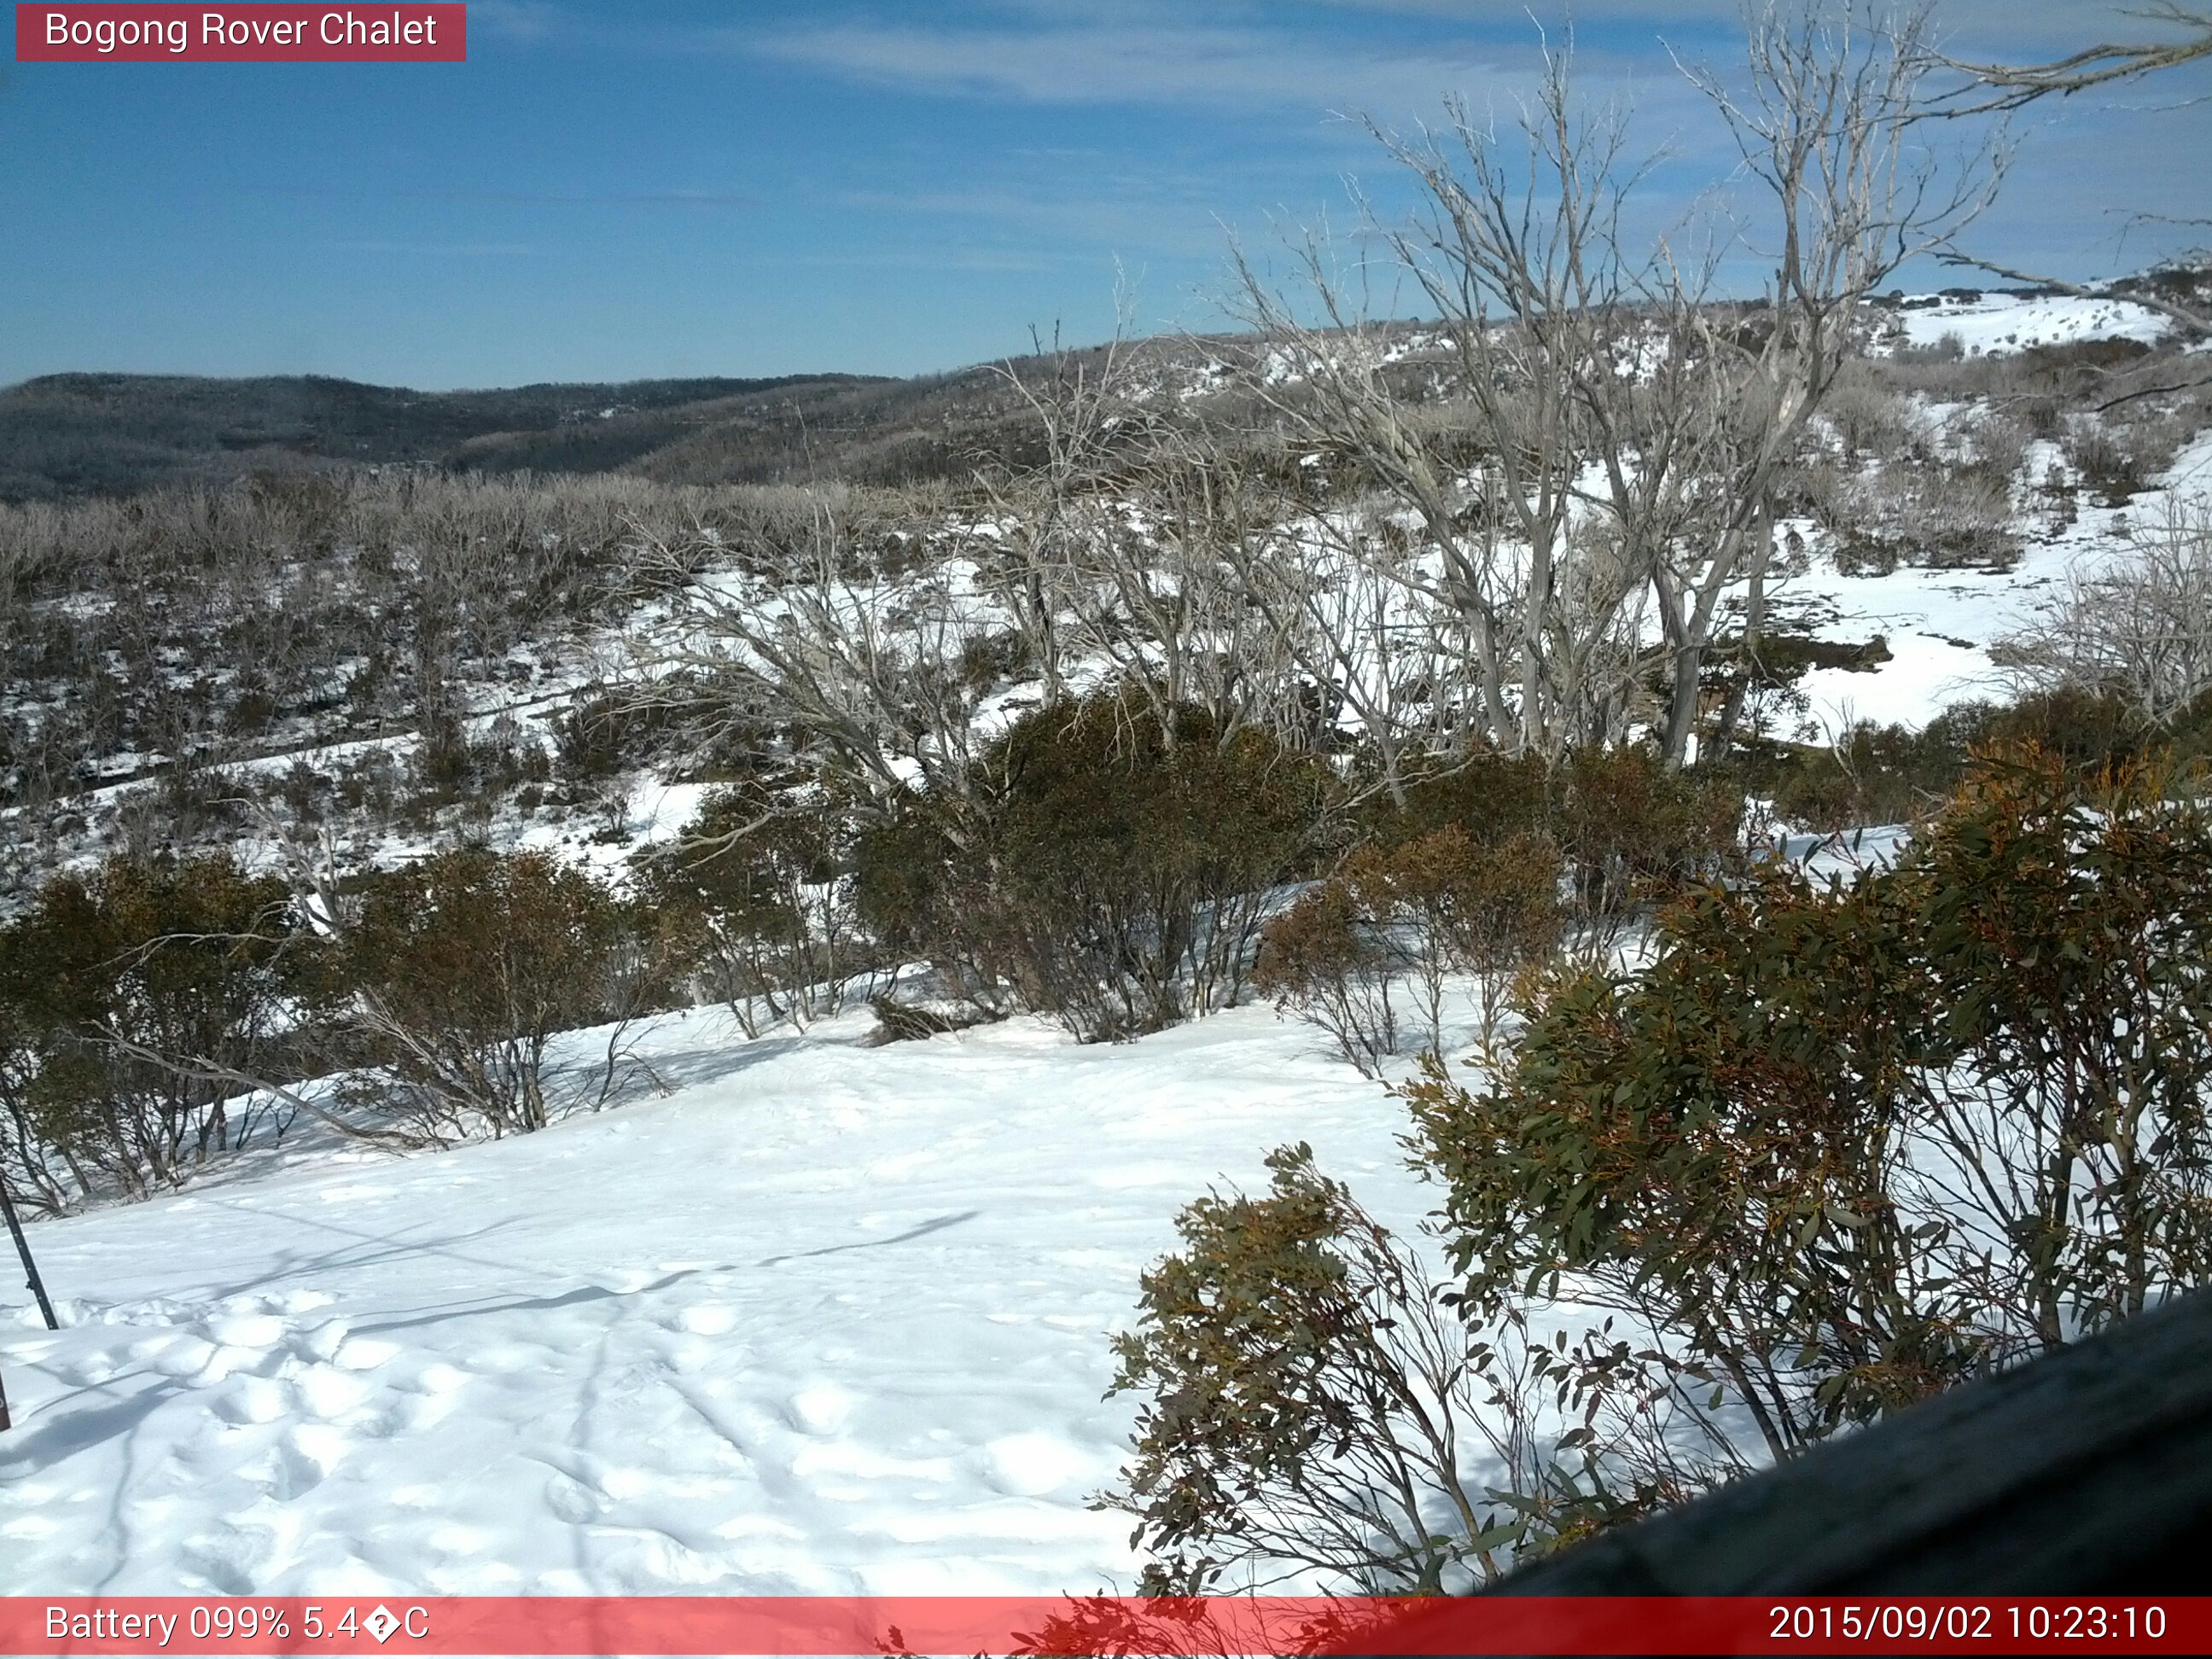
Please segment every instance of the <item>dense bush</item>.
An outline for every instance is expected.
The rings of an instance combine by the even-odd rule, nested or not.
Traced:
[[[1841,482],[1821,515],[1837,536],[1837,562],[1847,573],[1887,574],[1900,566],[2008,565],[2019,554],[2019,541],[2012,528],[2009,477],[1996,477],[1982,459],[1954,466],[1930,459],[1916,464],[1899,459]]]
[[[177,1182],[209,1158],[244,1146],[269,1125],[269,1103],[221,1073],[253,1070],[269,1059],[289,1020],[294,929],[283,884],[249,876],[226,856],[139,864],[114,859],[92,874],[55,877],[0,935],[0,1176],[28,1207],[52,1210],[87,1194],[138,1195]]]
[[[878,959],[860,931],[851,898],[852,877],[842,866],[842,819],[827,804],[757,784],[715,791],[676,843],[641,860],[645,896],[665,923],[683,936],[702,991],[729,1008],[748,1034],[757,1035],[765,1019],[805,1024],[842,1010],[848,981]]]
[[[1373,792],[1354,817],[1355,837],[1390,846],[1451,825],[1459,828],[1479,844],[1488,845],[1524,831],[1550,827],[1554,777],[1541,757],[1532,753],[1511,757],[1486,749],[1450,762],[1437,761],[1408,765],[1400,793]]]
[[[1451,823],[1392,846],[1370,843],[1354,851],[1338,874],[1309,891],[1263,931],[1254,988],[1330,1032],[1348,1060],[1371,1076],[1397,1048],[1398,1018],[1392,988],[1403,982],[1416,1000],[1431,1053],[1443,1047],[1444,994],[1449,975],[1473,975],[1484,1036],[1494,1039],[1500,992],[1514,972],[1556,949],[1561,928],[1561,860],[1556,847],[1536,833],[1522,830],[1490,845],[1477,843],[1460,824]]]
[[[1406,969],[1401,948],[1360,904],[1351,881],[1334,878],[1305,893],[1288,911],[1269,921],[1263,933],[1254,975],[1255,989],[1274,1001],[1279,1012],[1292,1011],[1329,1034],[1344,1056],[1365,1076],[1377,1077],[1400,1047],[1399,1010],[1395,993]]]
[[[1145,1275],[1139,1327],[1120,1339],[1120,1387],[1145,1395],[1127,1481],[1105,1501],[1137,1516],[1150,1589],[1177,1593],[1315,1570],[1355,1590],[1433,1590],[1478,1582],[1519,1556],[1650,1511],[1954,1384],[2068,1343],[2212,1279],[2212,836],[2203,784],[2137,769],[2089,781],[2033,746],[1984,759],[1898,860],[1846,886],[1777,861],[1683,894],[1662,913],[1656,958],[1640,976],[1559,968],[1533,984],[1518,1055],[1477,1088],[1434,1062],[1409,1089],[1418,1158],[1445,1194],[1438,1223],[1458,1283],[1439,1298],[1413,1256],[1297,1147],[1274,1155],[1268,1194],[1205,1198],[1181,1217],[1182,1248]]]
[[[682,734],[675,700],[672,696],[647,701],[610,691],[586,698],[553,722],[554,767],[562,781],[572,787],[586,787],[623,773],[670,762],[678,756]]]
[[[2157,432],[2118,428],[2095,416],[2078,417],[2064,424],[2063,447],[2065,458],[2100,505],[2123,507],[2149,484],[2154,475],[2172,461],[2172,453]]]
[[[1900,726],[1858,721],[1825,748],[1791,750],[1749,768],[1768,793],[1776,817],[1790,826],[1824,833],[1913,820],[1957,783],[1966,764],[1969,732],[1978,732],[1990,710],[1976,705],[1916,732]]]
[[[1613,750],[1579,749],[1570,756],[1555,783],[1554,835],[1567,861],[1573,917],[1581,925],[1584,948],[1608,946],[1657,899],[1720,873],[1739,852],[1745,803],[1741,781],[1727,769],[1671,769],[1649,748],[1633,746]]]
[[[1166,726],[1120,696],[1106,695],[1030,714],[983,753],[975,772],[983,781],[968,801],[916,796],[896,822],[864,836],[857,860],[859,902],[888,944],[930,957],[948,991],[988,1007],[1012,1000],[1055,1016],[1084,1041],[1130,1037],[1226,1005],[1241,991],[1273,888],[1298,873],[1315,842],[1328,778],[1317,761],[1285,752],[1259,731],[1220,732],[1199,711],[1179,708]]]
[[[1670,769],[1647,746],[1631,745],[1615,749],[1577,748],[1552,767],[1534,754],[1514,757],[1486,752],[1414,773],[1399,799],[1378,798],[1365,806],[1356,824],[1358,836],[1389,848],[1449,826],[1462,830],[1478,847],[1492,847],[1519,836],[1535,835],[1554,843],[1565,862],[1570,917],[1589,945],[1608,943],[1667,891],[1713,874],[1738,847],[1745,804],[1741,780],[1733,771],[1715,768]]]
[[[1657,959],[1641,978],[1560,975],[1540,992],[1513,1069],[1477,1090],[1435,1072],[1411,1092],[1425,1159],[1447,1188],[1446,1223],[1471,1306],[1504,1305],[1532,1282],[1648,1326],[1649,1397],[1677,1402],[1649,1453],[1700,1439],[1715,1473],[1775,1455],[2102,1326],[2206,1279],[2212,1267],[2207,1086],[2212,1085],[2212,992],[2201,967],[2212,942],[2212,816],[2193,799],[2168,800],[2154,773],[2086,786],[2046,753],[1986,763],[1893,867],[1840,887],[1774,864],[1745,884],[1704,889],[1667,912]],[[1736,1444],[1728,1425],[1736,1412],[1755,1423],[1762,1449]]]
[[[377,1118],[403,1123],[431,1139],[448,1140],[482,1128],[495,1135],[540,1129],[562,1108],[605,1094],[613,1081],[614,1052],[603,1067],[562,1070],[549,1064],[549,1048],[556,1034],[637,1012],[660,988],[650,952],[642,970],[629,935],[635,921],[593,878],[537,851],[506,854],[465,848],[371,878],[328,962],[319,1011],[332,1027],[350,1036],[360,1067],[349,1095]]]
[[[1179,1595],[1265,1584],[1301,1570],[1322,1571],[1336,1589],[1366,1594],[1437,1594],[1487,1581],[1510,1565],[1629,1511],[1571,1432],[1539,1425],[1539,1402],[1579,1393],[1577,1360],[1535,1341],[1515,1317],[1473,1331],[1430,1279],[1418,1255],[1365,1212],[1342,1185],[1320,1174],[1304,1145],[1273,1153],[1269,1194],[1202,1198],[1177,1218],[1182,1247],[1143,1275],[1139,1328],[1116,1339],[1121,1364],[1115,1390],[1144,1394],[1127,1483],[1104,1502],[1138,1517],[1133,1541],[1153,1552],[1139,1589]]]
[[[1604,959],[1661,897],[1730,868],[1737,857],[1745,801],[1739,777],[1720,769],[1670,770],[1650,750],[1577,750],[1550,769],[1538,757],[1486,754],[1415,772],[1395,798],[1376,797],[1352,817],[1357,842],[1333,876],[1267,926],[1257,965],[1256,988],[1329,1032],[1347,1060],[1371,1076],[1399,1049],[1404,999],[1413,997],[1431,1051],[1442,1047],[1446,981],[1468,975],[1483,1042],[1497,1041],[1504,996],[1516,973],[1568,945],[1593,959]]]
[[[2023,696],[2011,704],[1971,702],[1954,705],[1918,731],[1860,721],[1825,748],[1788,750],[1749,758],[1744,767],[1751,787],[1769,796],[1776,816],[1790,825],[1822,832],[1913,821],[1935,807],[1966,777],[1977,751],[2033,743],[2079,773],[2167,759],[2187,761],[2212,754],[2212,698],[2178,715],[2167,730],[2154,729],[2122,694],[2069,684]]]
[[[57,877],[0,933],[0,1177],[28,1209],[54,1212],[88,1197],[137,1197],[286,1127],[304,1112],[333,1132],[401,1150],[539,1128],[566,1109],[606,1102],[630,1062],[621,1037],[632,1019],[678,1001],[696,939],[678,913],[619,901],[592,877],[540,854],[464,849],[300,896],[278,878],[250,877],[227,856],[141,863],[116,858],[91,877]],[[602,1048],[556,1056],[556,1035],[603,1021],[612,1027]],[[336,1089],[301,1086],[301,1079],[336,1079]]]

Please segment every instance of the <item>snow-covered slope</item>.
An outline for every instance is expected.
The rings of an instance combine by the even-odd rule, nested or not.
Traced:
[[[2125,300],[2056,295],[2021,295],[1985,292],[1972,299],[1937,295],[1917,296],[1897,314],[1903,341],[1915,347],[1933,347],[1947,337],[1955,337],[1966,356],[1978,356],[2094,339],[2123,338],[2155,343],[2169,331],[2168,318],[2150,308]]]
[[[1774,603],[1775,616],[1794,629],[1820,639],[1856,642],[1881,635],[1892,653],[1890,659],[1869,668],[1815,667],[1800,683],[1817,725],[1832,731],[1857,720],[1919,726],[1951,704],[1977,697],[2002,701],[2008,689],[1989,649],[2000,638],[2043,627],[2069,574],[2126,554],[2128,526],[2155,516],[2169,495],[2186,499],[2212,494],[2212,433],[2186,446],[2154,489],[2143,491],[2124,507],[2102,507],[2083,498],[2072,523],[2040,530],[2024,514],[2021,557],[2008,569],[1902,566],[1886,574],[1845,575],[1823,558],[1802,577],[1783,583]]]
[[[672,1093],[525,1138],[404,1160],[357,1153],[313,1153],[283,1169],[31,1230],[66,1328],[50,1336],[28,1310],[0,1315],[0,1364],[19,1426],[0,1440],[0,1593],[651,1592],[1048,1593],[1133,1583],[1127,1518],[1085,1507],[1120,1464],[1133,1405],[1100,1399],[1113,1375],[1108,1334],[1131,1321],[1139,1268],[1170,1244],[1176,1209],[1222,1176],[1256,1185],[1269,1147],[1304,1138],[1393,1224],[1411,1224],[1426,1204],[1392,1141],[1402,1113],[1303,1027],[1248,1006],[1129,1046],[1080,1048],[1033,1019],[879,1049],[858,1046],[867,1016],[745,1043],[710,1011],[670,1019],[646,1048]]]
[[[866,1014],[748,1042],[714,1010],[668,1018],[644,1043],[669,1091],[528,1137],[405,1160],[323,1146],[239,1164],[177,1195],[38,1225],[32,1235],[67,1327],[50,1335],[18,1297],[0,1297],[0,1363],[19,1427],[0,1440],[0,1592],[1081,1592],[1133,1581],[1127,1519],[1086,1507],[1124,1455],[1133,1401],[1101,1400],[1114,1372],[1109,1335],[1132,1320],[1139,1270],[1170,1245],[1176,1210],[1216,1181],[1256,1184],[1267,1149],[1304,1139],[1389,1223],[1410,1230],[1429,1204],[1395,1146],[1404,1113],[1308,1029],[1249,1006],[1125,1047],[1079,1048],[1037,1019],[872,1049]],[[2014,483],[2016,564],[1844,575],[1808,520],[1808,559],[1772,598],[1776,631],[1856,645],[1881,635],[1892,654],[1870,670],[1816,667],[1800,683],[1816,733],[1859,718],[1921,725],[1953,701],[2002,691],[1990,647],[2035,622],[2075,566],[2114,556],[2165,492],[2212,493],[2212,434],[2122,509],[2081,491],[2063,523],[2036,494],[2058,450],[2039,439]],[[550,848],[614,875],[634,847],[675,835],[704,791],[631,773],[608,781],[611,819],[504,811],[471,830],[501,842]],[[1901,312],[1905,338],[1984,351],[2151,330],[2151,314],[2125,302],[1987,299]],[[427,849],[431,831],[386,832],[377,862]],[[580,669],[532,708],[549,717],[587,688]],[[980,722],[1008,718],[1026,690],[996,692]]]

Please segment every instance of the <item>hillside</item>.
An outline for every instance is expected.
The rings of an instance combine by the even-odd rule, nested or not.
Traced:
[[[540,1134],[407,1160],[298,1139],[184,1194],[39,1224],[33,1232],[64,1328],[48,1334],[28,1307],[0,1315],[0,1354],[21,1428],[0,1440],[0,1592],[56,1594],[1046,1595],[1134,1587],[1127,1518],[1088,1506],[1121,1474],[1136,1401],[1105,1395],[1138,1274],[1172,1242],[1176,1208],[1210,1186],[1260,1187],[1269,1149],[1303,1139],[1410,1238],[1435,1194],[1403,1162],[1404,1106],[1343,1063],[1318,1031],[1261,1005],[1127,1044],[1082,1046],[1039,1018],[873,1048],[866,1012],[748,1040],[715,1008],[667,1016],[636,1045],[660,1086],[638,1075],[617,1112],[574,1117]],[[564,1052],[587,1063],[601,1035],[584,1032]]]
[[[1065,579],[1071,559],[945,459],[1037,440],[1008,383],[981,370],[939,381],[549,389],[428,399],[330,383],[33,383],[183,468],[278,457],[321,474],[0,509],[8,696],[0,720],[5,849],[0,1123],[63,1328],[0,1310],[0,1363],[18,1427],[0,1439],[0,1590],[52,1593],[1042,1593],[1134,1587],[1128,1518],[1090,1506],[1122,1468],[1138,1402],[1106,1393],[1145,1268],[1175,1244],[1178,1209],[1212,1187],[1257,1188],[1270,1149],[1302,1141],[1408,1238],[1439,1196],[1406,1165],[1404,1081],[1431,1036],[1467,1074],[1500,973],[1455,966],[1424,1036],[1413,969],[1376,969],[1398,1022],[1361,1058],[1305,1003],[1229,974],[1179,1002],[1231,904],[1256,921],[1322,885],[1389,809],[1312,789],[1310,838],[1230,896],[1182,884],[1176,929],[1142,912],[1113,947],[1183,939],[1160,1014],[1129,1006],[1131,969],[1021,1003],[985,980],[1023,946],[961,928],[1004,900],[948,841],[907,842],[967,762],[999,872],[1060,881],[1022,921],[1085,963],[1084,897],[1289,780],[1358,775],[1354,693],[1378,683],[1406,725],[1432,732],[1433,683],[1393,656],[1422,590],[1406,514],[1367,510],[1358,468],[1248,421],[1244,447],[1204,452],[1198,489],[1109,446],[1083,501],[1040,496],[1085,534],[1047,627],[1012,571]],[[1886,311],[1778,490],[1762,660],[1719,660],[1705,708],[1742,699],[1734,750],[1668,773],[1652,757],[1651,618],[1624,622],[1626,714],[1605,842],[1540,794],[1452,796],[1452,769],[1414,776],[1468,829],[1540,824],[1486,855],[1531,861],[1583,964],[1639,965],[1652,881],[1769,848],[1835,876],[1880,865],[1960,761],[2082,579],[2196,532],[2212,482],[2212,410],[2199,389],[2142,396],[2197,364],[2135,306],[2053,297],[1949,295]],[[327,997],[351,967],[283,978],[283,951],[343,945],[388,882],[456,848],[574,877],[616,940],[550,1036],[548,1119],[491,1134],[465,1114],[405,1152],[335,1135],[289,1086],[376,1123],[428,1123],[408,1055]],[[1051,698],[1036,635],[1069,697],[1152,674],[1229,708],[1265,668],[1299,752],[1255,725],[1217,752],[1261,759],[1211,794],[1176,797],[1170,836],[1104,792],[1006,745]],[[182,947],[270,944],[281,912],[283,945],[238,970],[237,1054],[291,1084],[250,1091],[101,1046],[137,1005],[51,999]],[[171,928],[53,972],[101,872],[174,870],[188,854],[229,860],[280,890],[245,932]],[[1277,355],[1148,343],[1102,428],[1170,431],[1295,381]],[[635,966],[696,894],[643,855],[768,801],[706,899],[708,946],[663,985]],[[1238,672],[1208,681],[1218,641],[1280,601],[1285,568],[1317,616],[1371,616],[1322,677],[1240,633]],[[66,1108],[84,1075],[174,1131],[166,1169]],[[808,714],[880,744],[882,802],[807,759]],[[1439,373],[1428,341],[1401,331],[1376,356],[1425,397]],[[399,951],[398,973],[465,997],[470,975]],[[1358,614],[1362,575],[1412,568],[1414,579]],[[1456,757],[1476,779],[1528,777],[1493,750]],[[398,478],[337,453],[342,436],[408,465]],[[830,457],[806,490],[744,481]],[[1642,864],[1655,824],[1693,848]]]
[[[521,471],[577,473],[626,469],[671,482],[763,482],[827,476],[887,483],[937,475],[958,464],[1006,412],[988,370],[912,381],[844,375],[663,380],[426,393],[318,376],[233,380],[118,374],[56,374],[0,390],[0,501],[120,495],[176,483],[221,484],[249,474],[319,471],[342,465],[409,465],[490,473]]]

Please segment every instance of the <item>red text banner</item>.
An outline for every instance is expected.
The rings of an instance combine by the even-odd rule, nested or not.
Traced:
[[[95,63],[303,63],[331,62],[438,63],[466,61],[466,6],[461,3],[252,4],[18,3],[15,8],[15,47],[17,62]]]
[[[415,1597],[393,1595],[247,1598],[0,1598],[0,1655],[1043,1655],[1218,1656],[1243,1654],[1507,1655],[1960,1653],[2202,1653],[2212,1651],[2212,1598],[1826,1597],[1331,1599],[1284,1597],[1123,1598],[824,1597]]]

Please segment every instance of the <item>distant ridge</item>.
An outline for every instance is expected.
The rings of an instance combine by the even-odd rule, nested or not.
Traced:
[[[507,389],[427,392],[319,376],[228,378],[68,372],[40,377],[0,391],[0,499],[20,500],[123,493],[163,483],[219,482],[252,471],[337,463],[430,463],[495,469],[599,470],[623,465],[725,416],[830,406],[859,389],[901,386],[902,381],[845,374],[656,380],[619,383],[541,384]]]
[[[836,374],[754,379],[701,377],[428,392],[319,376],[224,378],[102,373],[57,373],[0,389],[0,502],[125,495],[155,487],[225,483],[249,475],[366,465],[416,465],[477,472],[629,472],[673,484],[841,481],[885,484],[969,477],[979,459],[1025,457],[1038,441],[1034,417],[993,365],[908,380]],[[1955,326],[1954,311],[1971,301],[2054,300],[2058,289],[2014,286],[1883,295],[1874,308],[1888,316]],[[2092,293],[2111,302],[2148,295],[2201,306],[2212,301],[2212,266],[2178,262],[2102,285]],[[1129,344],[1150,358],[1155,391],[1173,384],[1185,395],[1213,384],[1207,341],[1170,335]],[[2079,318],[2069,338],[2130,331]],[[1095,358],[1098,347],[1072,348],[1071,359]]]

